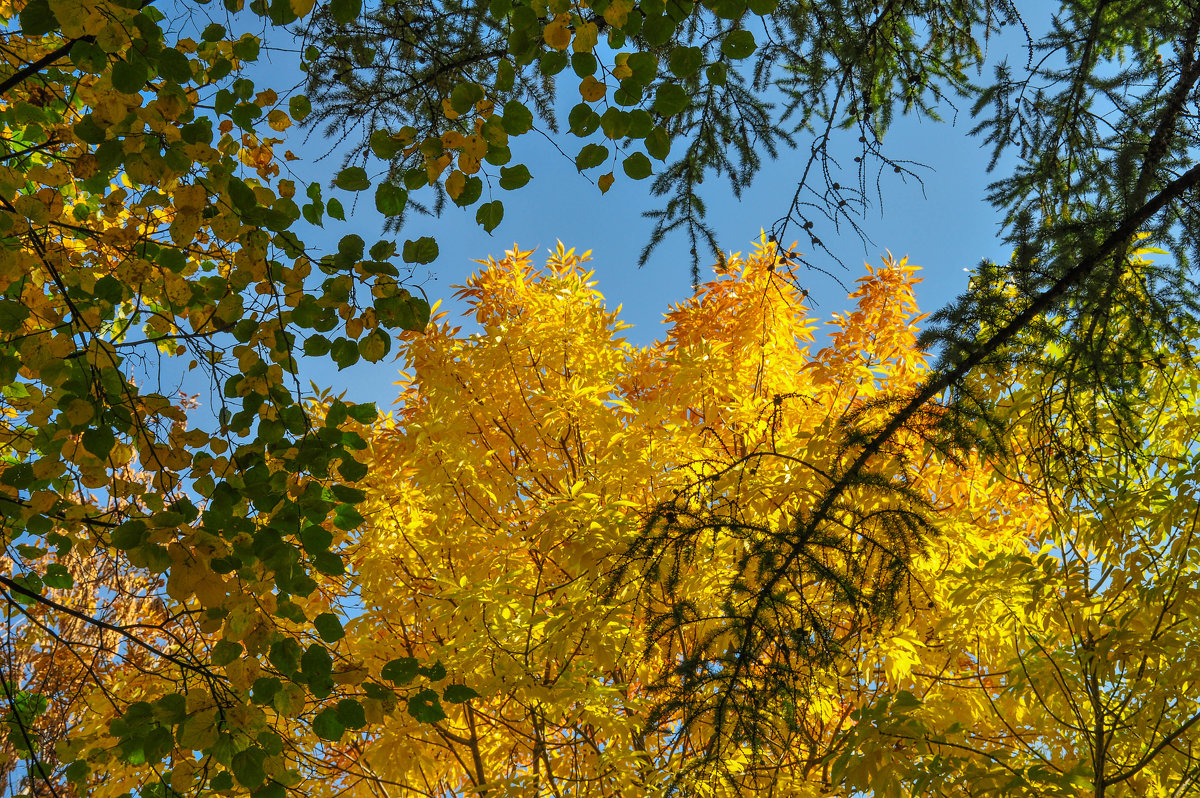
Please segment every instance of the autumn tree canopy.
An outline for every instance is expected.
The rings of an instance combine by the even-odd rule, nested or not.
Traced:
[[[5,633],[0,641],[0,770],[10,794],[110,796],[392,794],[864,793],[1182,795],[1195,787],[1193,464],[1195,327],[1186,249],[1193,226],[1198,16],[1190,3],[1069,2],[1026,79],[1005,73],[981,90],[966,80],[992,22],[1019,18],[1008,4],[751,5],[611,2],[489,5],[225,0],[223,22],[191,6],[129,0],[9,0],[0,4],[0,577]],[[300,221],[333,229],[359,195],[395,221],[412,205],[456,201],[491,231],[504,215],[499,192],[520,189],[532,172],[510,161],[509,138],[553,122],[551,79],[571,67],[580,96],[566,122],[585,142],[575,165],[643,179],[658,170],[659,234],[679,225],[705,240],[699,184],[707,168],[732,175],[736,189],[789,134],[766,117],[761,94],[781,73],[819,164],[832,131],[845,124],[878,159],[889,110],[961,90],[992,111],[983,132],[1021,165],[995,189],[1015,246],[1011,263],[981,265],[971,290],[925,341],[942,347],[932,368],[917,335],[912,266],[892,260],[870,274],[818,349],[791,257],[766,240],[669,313],[670,333],[655,347],[631,348],[572,252],[559,250],[542,271],[522,252],[490,264],[463,289],[484,333],[466,337],[442,321],[423,336],[431,308],[405,286],[410,271],[437,258],[437,242],[340,235],[334,252],[306,245]],[[304,359],[383,362],[400,340],[410,372],[399,409],[387,419],[308,383]],[[299,167],[286,139],[295,121],[338,122],[352,106],[364,110],[369,151],[325,179]],[[308,97],[253,83],[245,69],[286,26],[310,38]],[[829,182],[821,199],[835,220],[864,199],[865,172],[854,189]],[[1135,250],[1145,229],[1173,249],[1167,260]],[[802,185],[786,220],[808,223]]]
[[[855,533],[818,540],[787,582],[771,588],[775,645],[744,662],[726,621],[762,594],[764,539],[790,534],[796,511],[821,495],[847,448],[847,419],[887,411],[886,396],[910,392],[930,368],[916,341],[915,267],[890,260],[860,280],[855,310],[834,316],[824,344],[792,281],[794,265],[765,242],[668,313],[661,342],[636,348],[623,339],[619,312],[606,308],[580,253],[559,247],[542,267],[520,250],[486,263],[461,291],[480,330],[466,335],[445,316],[402,347],[406,376],[397,410],[370,433],[363,526],[336,534],[349,569],[346,581],[323,580],[309,607],[352,615],[333,653],[364,684],[406,684],[422,675],[433,681],[398,708],[392,700],[363,700],[365,725],[347,724],[302,765],[304,795],[377,795],[393,789],[448,796],[474,792],[504,795],[860,795],[1180,795],[1198,776],[1192,753],[1200,710],[1192,683],[1196,633],[1191,509],[1176,497],[1192,479],[1168,470],[1193,444],[1195,371],[1167,362],[1138,405],[1164,418],[1136,463],[1123,462],[1095,440],[1076,464],[1057,461],[1044,436],[1090,434],[1042,416],[1048,391],[1035,370],[979,377],[1011,423],[1011,447],[993,457],[944,458],[918,429],[905,430],[878,465],[889,479],[857,485],[842,525]],[[894,591],[887,615],[871,614],[847,596],[884,583]],[[897,549],[920,533],[922,546],[903,553],[907,568],[893,570]]]
[[[541,268],[520,250],[486,262],[460,293],[481,329],[467,336],[445,316],[402,349],[407,370],[398,409],[372,434],[364,527],[343,536],[361,608],[339,650],[372,673],[412,675],[417,662],[437,659],[448,673],[444,712],[390,714],[360,733],[349,730],[315,794],[373,794],[389,784],[447,796],[473,791],[511,795],[1006,795],[1177,796],[1196,788],[1200,737],[1194,490],[1197,370],[1164,353],[1139,395],[1125,398],[1149,422],[1136,458],[1123,439],[1122,412],[1102,396],[1060,390],[1040,364],[977,374],[974,389],[992,399],[1008,430],[1005,450],[946,458],[917,424],[902,429],[871,469],[885,478],[856,484],[829,531],[769,589],[771,643],[749,661],[729,620],[759,603],[778,564],[762,564],[837,474],[837,461],[854,455],[853,430],[919,386],[930,367],[916,343],[915,266],[890,260],[860,280],[854,310],[833,316],[821,345],[786,256],[766,240],[668,313],[662,340],[644,349],[625,342],[619,312],[606,308],[580,253],[559,247]],[[884,588],[883,614],[865,611]],[[1079,451],[1072,461],[1056,456],[1065,444]]]
[[[510,161],[509,136],[545,133],[605,192],[615,178],[653,178],[652,232],[644,256],[668,233],[682,232],[692,245],[693,283],[707,247],[716,261],[723,256],[705,217],[705,180],[735,194],[768,162],[779,158],[797,178],[795,192],[779,199],[775,241],[799,239],[809,253],[823,251],[822,232],[855,226],[890,172],[906,173],[885,136],[898,113],[973,119],[982,157],[997,174],[988,195],[1013,258],[980,265],[973,287],[927,322],[922,345],[938,362],[889,413],[861,415],[848,456],[810,509],[793,517],[793,531],[764,549],[763,567],[777,569],[741,626],[740,656],[751,659],[774,646],[775,629],[764,620],[771,590],[857,505],[856,485],[890,478],[876,468],[904,430],[923,429],[929,443],[950,458],[1004,447],[1003,410],[975,390],[977,371],[1016,369],[1031,361],[1056,372],[1044,382],[1108,398],[1121,434],[1134,456],[1143,435],[1136,401],[1160,354],[1191,360],[1197,289],[1193,266],[1200,229],[1195,192],[1200,184],[1200,11],[1193,0],[1071,0],[1034,8],[1007,2],[780,2],[615,0],[421,4],[368,3],[346,14],[318,14],[300,28],[315,123],[365,143],[347,157],[383,186],[441,186],[452,201],[477,206],[485,228],[496,220],[495,205],[537,171]],[[983,72],[1001,27],[1023,40]],[[1152,261],[1132,257],[1144,232],[1172,254]],[[841,135],[861,150],[851,163],[838,163],[830,149]],[[1077,449],[1063,447],[1056,456],[1072,460]]]

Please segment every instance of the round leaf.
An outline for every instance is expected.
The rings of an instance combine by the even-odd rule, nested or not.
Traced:
[[[319,738],[335,742],[340,740],[345,730],[345,726],[339,718],[337,710],[331,707],[323,710],[314,717],[313,724],[313,731]]]
[[[644,179],[652,174],[652,167],[649,158],[644,154],[639,152],[635,152],[625,159],[623,163],[623,169],[630,178],[637,180]]]
[[[721,52],[731,59],[744,59],[753,54],[756,48],[756,43],[752,32],[742,29],[738,29],[727,34],[721,46]]]
[[[407,263],[427,264],[432,262],[438,257],[439,249],[436,241],[432,237],[424,236],[416,240],[405,240],[402,253],[403,260]]]
[[[482,204],[477,210],[476,217],[476,222],[482,226],[486,232],[491,233],[500,223],[503,218],[503,206],[502,202],[497,200]]]
[[[339,188],[349,191],[361,191],[367,189],[370,185],[370,181],[365,170],[361,167],[348,167],[340,172],[335,179],[335,185]]]

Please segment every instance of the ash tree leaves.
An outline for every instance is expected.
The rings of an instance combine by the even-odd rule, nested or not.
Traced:
[[[535,770],[554,773],[560,794],[643,795],[645,784],[672,784],[679,795],[703,794],[717,779],[729,795],[843,795],[821,765],[846,736],[829,712],[862,713],[902,670],[906,639],[875,638],[839,596],[862,570],[826,549],[812,573],[774,594],[772,627],[753,661],[779,664],[734,683],[743,686],[721,740],[736,739],[715,762],[700,762],[696,751],[715,735],[710,724],[698,724],[683,747],[677,734],[684,717],[709,717],[734,660],[727,650],[733,632],[714,637],[689,618],[723,626],[755,584],[760,565],[743,557],[760,549],[766,531],[820,491],[844,451],[846,430],[832,421],[859,404],[886,419],[884,399],[910,391],[929,370],[916,342],[915,267],[894,261],[864,277],[854,309],[838,317],[828,346],[818,349],[791,262],[765,239],[748,257],[732,256],[725,271],[668,314],[669,333],[651,347],[633,348],[622,338],[623,324],[594,288],[587,254],[559,246],[542,267],[520,250],[489,260],[461,291],[484,327],[470,335],[443,321],[401,350],[415,378],[405,384],[397,412],[371,430],[372,469],[364,484],[369,528],[352,558],[364,608],[342,642],[349,658],[362,660],[382,689],[396,690],[401,708],[355,748],[371,777],[413,791],[436,782],[439,795],[469,794],[482,771],[499,784],[519,783]],[[997,481],[989,464],[926,456],[918,428],[879,462],[921,464],[904,470],[913,490],[898,497],[885,483],[872,485],[838,518],[868,536],[885,531],[884,517],[912,514],[933,494],[956,521],[931,549],[921,576],[935,583],[982,552],[1025,541],[1029,513],[1015,480]],[[806,629],[823,636],[832,627],[864,641],[861,659],[803,658]],[[684,705],[680,685],[691,674],[711,678],[698,693],[707,705]],[[872,756],[903,756],[889,739],[867,751]],[[629,563],[631,539],[654,535],[661,548],[636,548]],[[921,607],[921,633],[946,619]],[[785,663],[797,669],[783,688],[755,692],[788,674]],[[702,405],[705,424],[677,423]],[[920,661],[930,673],[945,648]],[[432,458],[424,441],[437,436],[440,456]],[[407,756],[395,756],[395,740],[405,740]],[[763,741],[748,759],[746,739]]]

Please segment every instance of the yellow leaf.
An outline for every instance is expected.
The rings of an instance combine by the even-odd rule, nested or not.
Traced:
[[[543,29],[543,38],[548,46],[556,50],[566,50],[571,40],[571,34],[569,27],[570,15],[565,13],[559,15]]]
[[[457,162],[459,170],[468,175],[472,175],[478,172],[481,166],[481,162],[479,158],[469,155],[465,151],[460,154]]]
[[[633,8],[633,0],[615,0],[603,11],[603,16],[606,22],[611,26],[615,28],[622,28],[626,24],[629,14]]]
[[[431,185],[436,181],[440,175],[451,162],[451,156],[448,154],[443,154],[433,158],[427,157],[425,161],[428,181]]]
[[[606,193],[612,185],[614,181],[614,174],[610,172],[598,178],[598,185],[602,193]]]
[[[272,109],[267,116],[269,126],[274,130],[282,132],[290,127],[292,122],[287,113],[279,109]]]
[[[445,185],[446,191],[451,199],[457,199],[465,188],[466,178],[462,171],[455,169],[447,179]]]
[[[483,158],[487,154],[488,144],[484,137],[478,134],[474,134],[465,138],[463,145],[463,152],[467,155],[478,160]]]
[[[575,36],[572,42],[573,51],[578,53],[589,52],[593,51],[596,46],[598,39],[598,26],[593,22],[590,21],[576,27]]]
[[[69,423],[73,426],[79,426],[85,424],[90,421],[94,414],[94,407],[92,403],[82,399],[73,399],[68,405],[64,412]]]
[[[579,86],[579,91],[583,99],[588,102],[594,102],[598,101],[604,97],[606,93],[606,88],[605,84],[599,81],[592,75],[587,75],[581,82]]]

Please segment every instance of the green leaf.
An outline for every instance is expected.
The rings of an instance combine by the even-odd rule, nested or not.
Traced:
[[[328,339],[319,334],[315,334],[305,339],[304,350],[305,355],[312,357],[324,357],[330,350],[330,343]],[[300,325],[304,327],[309,325]]]
[[[481,179],[475,176],[471,176],[466,178],[464,186],[459,196],[454,199],[454,202],[461,207],[467,207],[476,202],[481,196],[483,187]]]
[[[395,296],[378,298],[375,303],[375,308],[381,322],[386,326],[414,331],[423,331],[428,323],[431,309],[428,303],[422,298],[412,296],[405,291]]]
[[[228,182],[227,189],[232,205],[242,214],[251,212],[259,207],[253,190],[240,179],[233,177]]]
[[[22,35],[30,37],[36,37],[49,33],[57,28],[59,23],[49,7],[47,0],[32,0],[19,12],[19,21]]]
[[[652,167],[649,159],[643,153],[635,152],[626,158],[623,162],[623,169],[627,176],[636,180],[644,179],[652,174]]]
[[[721,52],[729,58],[737,60],[746,58],[753,54],[756,49],[756,43],[752,32],[744,29],[729,31],[722,43]]]
[[[214,645],[210,654],[210,658],[213,665],[222,666],[232,663],[242,656],[243,651],[243,647],[238,643],[222,639]]]
[[[703,62],[703,55],[700,48],[692,46],[680,46],[672,50],[667,63],[673,75],[682,78],[686,78],[698,71]]]
[[[658,87],[653,105],[653,110],[663,116],[674,116],[687,108],[690,102],[690,97],[686,89],[678,83],[663,83]]]
[[[644,95],[645,88],[641,83],[631,78],[621,82],[621,83],[614,95],[614,102],[622,106],[634,106],[641,103]]]
[[[345,221],[345,215],[343,207],[339,200],[332,198],[326,203],[326,211],[330,217],[341,221]]]
[[[339,576],[345,573],[345,566],[340,556],[332,552],[318,552],[312,559],[315,568],[322,573],[331,576]],[[343,478],[352,479],[347,473],[347,462],[344,460],[340,467]],[[365,465],[364,468],[363,466],[365,476]]]
[[[285,676],[292,676],[299,668],[299,661],[301,653],[298,643],[294,639],[286,638],[271,645],[268,656],[269,662]]]
[[[407,709],[410,715],[420,722],[425,723],[435,723],[445,719],[446,715],[441,706],[436,693],[427,687],[408,699]]]
[[[232,758],[230,768],[235,778],[241,786],[251,789],[258,787],[267,778],[263,765],[267,753],[257,746],[253,746],[235,754]]]
[[[597,129],[601,122],[601,116],[587,103],[580,103],[573,107],[568,116],[569,130],[579,137],[587,137]]]
[[[749,0],[749,10],[753,13],[760,16],[768,16],[772,14],[778,6],[778,0]]]
[[[42,576],[42,580],[45,586],[55,589],[71,589],[74,585],[74,580],[72,574],[62,565],[57,563],[53,563],[46,566],[45,572]]]
[[[288,102],[289,115],[297,121],[301,121],[307,117],[311,112],[311,104],[308,98],[303,95],[297,95],[290,98]]]
[[[115,437],[111,429],[106,426],[86,430],[81,437],[81,441],[85,450],[102,460],[107,459],[115,444]]]
[[[381,677],[398,685],[403,685],[409,683],[417,676],[419,664],[417,659],[410,657],[405,657],[392,660],[385,664],[381,671]]]
[[[322,613],[315,618],[313,622],[315,628],[321,639],[328,643],[333,643],[344,637],[345,633],[342,625],[337,616],[331,613]]]
[[[348,729],[357,729],[362,728],[367,725],[364,707],[356,700],[348,698],[339,701],[336,707],[336,710],[339,721]]]
[[[189,82],[192,78],[191,62],[184,53],[172,48],[166,48],[159,54],[158,65],[158,72],[164,78],[175,83],[182,84]]]
[[[647,86],[656,76],[658,67],[658,58],[654,54],[646,52],[635,52],[628,57],[627,64],[632,73],[632,80]]]
[[[592,143],[584,146],[581,150],[575,161],[578,170],[583,171],[603,164],[609,155],[609,151],[607,147],[602,145]]]
[[[533,124],[533,117],[531,111],[523,104],[515,100],[510,100],[504,105],[503,120],[503,129],[511,135],[520,135],[531,129]]]
[[[112,66],[111,74],[113,87],[118,91],[129,94],[139,93],[145,86],[148,80],[148,70],[143,62],[119,61]]]
[[[383,182],[376,187],[375,196],[376,209],[385,216],[396,216],[401,214],[405,207],[407,199],[407,191],[389,182]]]
[[[345,531],[349,531],[361,526],[364,522],[363,516],[351,505],[340,505],[335,513],[333,521],[336,527]]]
[[[106,130],[98,125],[91,114],[86,114],[73,126],[73,130],[78,137],[87,144],[98,144],[102,143],[106,140],[107,136]]]
[[[539,68],[543,75],[552,76],[557,74],[567,67],[569,60],[567,54],[561,51],[550,50],[542,54],[539,63]]]
[[[652,47],[660,47],[668,43],[674,35],[678,23],[666,15],[648,16],[643,25],[641,34]]]
[[[362,358],[372,363],[380,362],[390,351],[391,343],[391,338],[383,329],[377,328],[359,341],[359,351]]]
[[[300,659],[300,669],[306,681],[311,682],[327,677],[332,671],[332,659],[328,652],[322,645],[314,643],[307,648]]]
[[[258,38],[251,34],[247,33],[242,36],[232,47],[233,54],[238,58],[244,61],[254,61],[258,58],[261,48],[261,44]]]
[[[270,780],[252,792],[251,798],[286,798],[287,791],[284,785],[278,781]]]
[[[145,540],[147,533],[147,524],[139,519],[132,519],[123,523],[113,530],[110,536],[110,542],[117,549],[125,551],[138,547]]]
[[[477,692],[471,688],[464,685],[448,685],[443,692],[443,700],[449,703],[462,703],[480,696]]]
[[[630,122],[630,113],[614,107],[610,107],[605,112],[601,118],[601,125],[607,137],[614,140],[622,138],[627,134]]]
[[[629,128],[626,135],[631,138],[643,139],[650,134],[653,128],[654,124],[652,115],[648,111],[639,108],[629,112]]]
[[[331,0],[329,7],[331,17],[336,23],[344,25],[353,21],[358,17],[362,9],[362,0]]]
[[[371,132],[369,139],[369,144],[374,155],[382,160],[390,160],[398,154],[403,147],[400,140],[392,136],[387,129],[378,129]]]
[[[313,721],[313,729],[315,734],[322,739],[336,742],[341,739],[346,728],[339,718],[336,708],[329,707],[317,714]]]
[[[740,19],[744,15],[746,8],[746,0],[715,0],[715,2],[710,6],[715,14],[721,18],[732,20]]]
[[[657,127],[645,138],[645,146],[648,154],[658,160],[664,161],[668,155],[670,150],[670,139],[669,135],[663,127]]]
[[[338,366],[340,370],[347,368],[358,362],[360,355],[357,343],[354,341],[344,337],[339,337],[332,343],[330,352],[334,361]]]
[[[500,171],[500,177],[499,184],[502,189],[511,190],[519,189],[528,183],[531,178],[528,168],[523,164],[519,164],[513,167],[502,167]]]
[[[25,303],[7,299],[0,299],[0,331],[7,332],[14,332],[30,316],[30,309]]]
[[[465,114],[480,100],[484,97],[483,89],[476,83],[461,83],[456,86],[451,93],[450,99],[451,107],[459,114]]]
[[[495,200],[490,202],[480,205],[476,214],[476,221],[484,228],[486,232],[490,233],[500,224],[504,214],[502,201]]]
[[[511,159],[511,152],[508,146],[491,143],[485,156],[485,161],[490,164],[500,166],[507,164]]]
[[[348,417],[361,424],[373,424],[379,419],[379,413],[376,405],[373,401],[364,403],[355,403],[347,406]],[[334,484],[331,489],[335,497],[340,501],[355,504],[366,500],[366,495],[363,491],[347,486]]]
[[[349,191],[361,191],[367,189],[370,185],[370,181],[364,168],[360,167],[349,167],[339,172],[334,182],[337,187]]]
[[[424,236],[416,240],[405,240],[402,252],[402,258],[407,263],[427,264],[433,262],[439,255],[438,243],[432,237]]]
[[[577,76],[581,78],[594,74],[598,67],[598,63],[594,55],[588,52],[581,52],[572,54],[571,61],[572,67]]]

